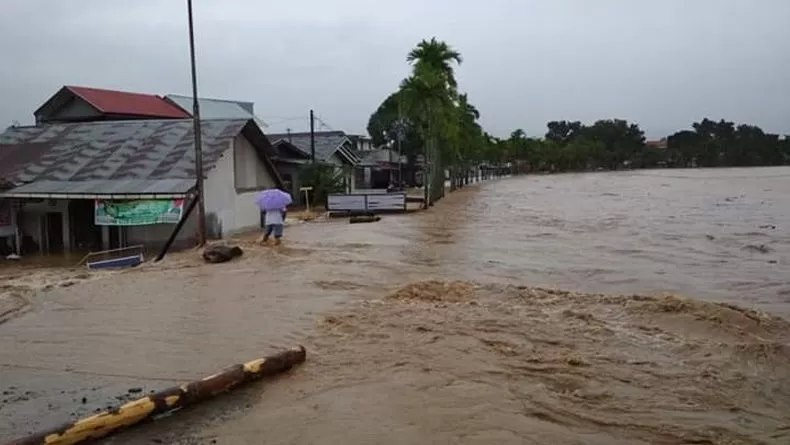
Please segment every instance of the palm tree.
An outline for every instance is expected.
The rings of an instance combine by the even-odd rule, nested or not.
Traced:
[[[437,71],[425,69],[419,75],[415,74],[405,79],[401,84],[401,90],[404,100],[404,104],[410,115],[418,122],[424,145],[424,177],[425,203],[426,207],[432,205],[435,199],[440,197],[443,190],[443,174],[437,174],[444,171],[441,162],[441,153],[436,149],[437,134],[446,133],[447,127],[446,110],[451,109],[453,104],[446,87],[446,78]],[[442,189],[437,185],[441,175]]]
[[[457,86],[457,82],[454,75],[453,63],[460,65],[463,59],[460,53],[452,48],[445,42],[432,37],[430,40],[423,40],[419,42],[415,48],[410,51],[407,57],[407,61],[414,66],[414,71],[415,75],[420,75],[426,71],[437,71],[443,76],[448,86],[454,90]]]
[[[482,151],[482,137],[483,133],[482,128],[477,121],[481,115],[475,106],[469,103],[467,94],[460,94],[458,98],[457,110],[459,131],[458,140],[459,146],[456,154],[457,158],[456,163],[458,168],[454,175],[454,181],[453,188],[469,182],[469,171],[472,166],[472,161],[481,159]]]

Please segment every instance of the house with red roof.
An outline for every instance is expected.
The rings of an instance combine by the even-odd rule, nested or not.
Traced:
[[[112,121],[150,119],[189,119],[191,115],[176,105],[157,95],[127,92],[74,86],[64,86],[34,112],[36,124],[79,122]]]

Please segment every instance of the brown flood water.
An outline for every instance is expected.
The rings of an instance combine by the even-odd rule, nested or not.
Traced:
[[[55,269],[7,268],[0,317],[0,441],[118,404],[131,387],[148,391],[206,375],[222,367],[300,343],[308,347],[308,363],[274,382],[251,386],[216,401],[105,440],[112,444],[402,443],[667,444],[790,444],[790,168],[677,170],[522,177],[481,184],[452,194],[428,213],[384,217],[379,223],[352,225],[340,220],[290,226],[284,247],[260,247],[244,238],[245,257],[229,264],[202,265],[194,251],[170,256],[164,263],[117,273],[89,274]]]

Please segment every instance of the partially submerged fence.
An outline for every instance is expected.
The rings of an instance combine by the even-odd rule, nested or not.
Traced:
[[[141,264],[144,260],[144,245],[136,245],[132,246],[96,252],[89,252],[77,265],[87,264],[88,269],[95,269],[116,268],[134,266]]]
[[[407,197],[405,192],[387,193],[380,193],[374,192],[372,193],[342,194],[333,194],[328,196],[327,203],[327,210],[331,212],[365,212],[388,211],[403,211],[407,210]]]

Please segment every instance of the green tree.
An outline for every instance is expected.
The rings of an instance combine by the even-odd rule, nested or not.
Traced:
[[[346,191],[345,172],[341,169],[337,169],[334,165],[329,165],[317,163],[306,165],[302,173],[303,177],[302,181],[305,186],[313,187],[312,194],[315,203],[326,203],[329,195],[335,193],[343,193]]]
[[[415,48],[410,51],[407,57],[407,62],[413,65],[415,75],[420,77],[421,73],[431,72],[431,75],[437,75],[441,77],[449,88],[453,90],[457,89],[457,82],[454,73],[454,65],[460,65],[463,60],[461,54],[444,42],[433,37],[429,40],[423,40],[418,43]]]

